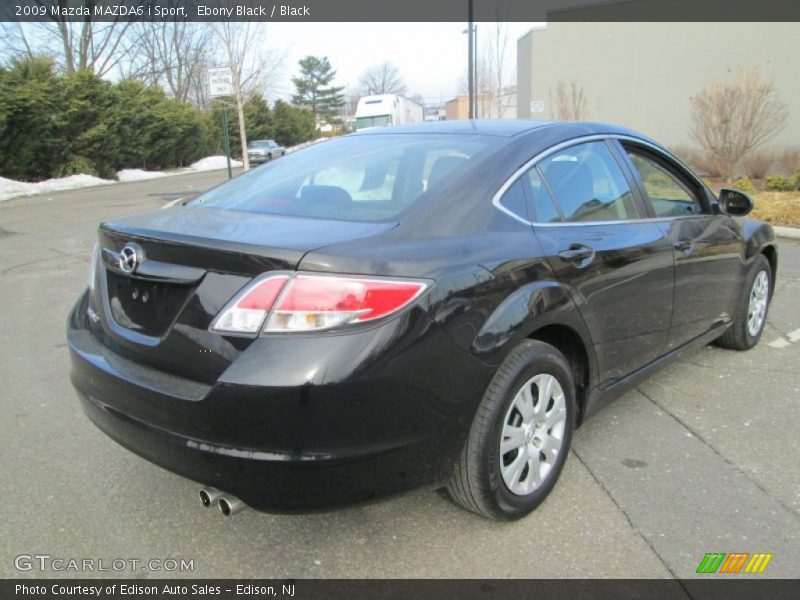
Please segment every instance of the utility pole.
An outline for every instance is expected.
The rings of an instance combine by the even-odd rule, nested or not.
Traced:
[[[230,147],[229,132],[226,103],[223,100],[222,109],[222,118],[224,133],[224,143],[227,162],[228,179],[232,179],[231,154]]]
[[[477,25],[473,25],[473,88],[474,86],[473,95],[473,107],[474,118],[480,118],[479,111],[479,101],[478,96],[480,93],[478,77],[478,50],[477,29]]]
[[[468,0],[468,89],[469,119],[475,119],[475,83],[474,72],[474,51],[473,0]]]

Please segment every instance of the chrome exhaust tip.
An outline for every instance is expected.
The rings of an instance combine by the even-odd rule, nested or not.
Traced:
[[[219,509],[225,517],[229,517],[247,508],[247,505],[239,499],[231,495],[222,493],[217,502]]]
[[[212,487],[205,487],[200,490],[199,494],[199,498],[201,502],[204,507],[208,507],[215,503],[224,493]]]

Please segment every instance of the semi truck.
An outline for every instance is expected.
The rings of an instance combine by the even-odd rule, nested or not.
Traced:
[[[382,127],[403,124],[423,122],[423,107],[401,95],[395,94],[384,94],[382,95],[365,96],[359,99],[356,111],[356,130],[360,130],[375,127]]]

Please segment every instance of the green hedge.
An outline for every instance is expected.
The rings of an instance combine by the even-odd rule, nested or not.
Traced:
[[[110,83],[87,71],[65,74],[57,74],[49,59],[14,60],[0,70],[0,176],[20,180],[38,180],[80,173],[114,179],[117,170],[124,168],[160,169],[185,166],[204,156],[223,153],[221,117],[221,105],[216,101],[211,111],[202,111],[193,105],[167,97],[162,89],[132,80]],[[245,121],[249,139],[272,138],[284,145],[293,145],[316,137],[314,114],[279,101],[272,110],[261,96],[254,96],[245,105]],[[235,110],[229,109],[229,125],[232,138],[232,153],[241,155]]]

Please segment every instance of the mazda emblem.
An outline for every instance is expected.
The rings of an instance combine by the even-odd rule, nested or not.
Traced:
[[[135,248],[131,245],[126,245],[121,251],[119,257],[119,268],[126,273],[134,273],[139,263],[139,257]]]

